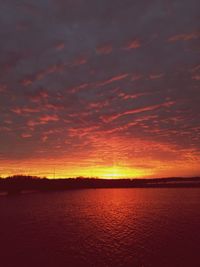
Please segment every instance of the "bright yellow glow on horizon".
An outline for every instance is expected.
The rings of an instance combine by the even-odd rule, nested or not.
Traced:
[[[153,175],[152,170],[148,169],[134,168],[123,166],[116,165],[106,166],[72,166],[70,167],[66,166],[61,162],[53,162],[50,160],[47,162],[40,162],[40,167],[37,161],[32,161],[31,164],[28,162],[24,163],[16,162],[11,165],[11,167],[4,168],[10,171],[1,171],[1,176],[3,177],[20,174],[23,175],[30,175],[42,177],[55,178],[68,178],[81,177],[79,176],[86,177],[95,177],[108,179],[117,178],[139,178],[148,177],[148,175]]]
[[[80,161],[74,159],[69,162],[65,159],[56,159],[51,158],[47,159],[33,159],[29,160],[7,161],[3,161],[0,167],[0,177],[5,177],[15,175],[28,175],[51,178],[73,178],[82,176],[83,177],[95,177],[108,179],[127,178],[142,178],[182,176],[184,177],[193,176],[197,176],[199,171],[199,165],[195,162],[192,163],[185,161],[184,164],[180,161],[181,162],[168,162],[166,161],[164,165],[163,162],[154,160],[146,160],[147,164],[145,164],[142,162],[137,162],[137,157],[135,160],[135,166],[133,166],[127,162],[123,161],[122,163],[118,162],[112,165],[112,163],[105,165],[104,166],[104,162],[99,162],[99,165],[95,164],[92,160],[85,162],[80,160]],[[152,163],[148,166],[148,163]]]
[[[146,172],[145,170],[142,170],[119,166],[113,166],[109,167],[95,167],[87,169],[84,176],[95,176],[103,178],[109,178],[107,179],[114,178],[123,178],[142,177],[148,174]],[[94,174],[96,175],[93,175]]]

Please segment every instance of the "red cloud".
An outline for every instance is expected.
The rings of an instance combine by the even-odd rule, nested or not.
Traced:
[[[166,103],[150,106],[149,106],[141,108],[129,110],[118,114],[111,115],[107,115],[101,116],[101,118],[103,121],[104,122],[110,122],[119,118],[123,116],[128,115],[136,114],[148,111],[152,111],[163,107],[169,107],[174,104],[174,101],[170,101],[168,102],[164,102]]]
[[[195,74],[197,75],[193,75],[192,78],[194,80],[200,81],[200,74]]]
[[[3,84],[0,84],[0,93],[3,93],[7,91],[7,85]]]
[[[96,52],[99,54],[107,54],[111,53],[113,49],[111,44],[104,44],[106,45],[99,46],[96,48]]]
[[[58,50],[59,51],[64,49],[65,47],[65,43],[63,42],[57,42],[55,45],[56,50]]]
[[[123,74],[122,74],[115,76],[114,76],[111,78],[102,82],[97,83],[97,86],[102,86],[107,85],[114,82],[125,79],[125,78],[129,76],[129,74],[127,73]]]
[[[37,103],[41,102],[41,101],[49,98],[49,96],[48,92],[42,89],[43,90],[40,90],[33,95],[30,96],[30,100],[35,103]]]
[[[48,75],[54,73],[58,72],[62,72],[64,69],[66,65],[63,63],[59,63],[61,64],[56,64],[48,66],[46,69],[41,70],[36,73],[32,75],[28,75],[26,76],[20,81],[21,85],[25,86],[25,87],[30,85],[34,83],[33,82],[42,80],[43,79]]]
[[[22,133],[21,136],[23,138],[28,138],[32,137],[32,135],[27,133]]]
[[[83,56],[81,56],[77,58],[72,62],[72,66],[77,66],[82,65],[87,63],[87,58]]]
[[[128,43],[124,48],[126,50],[135,49],[141,47],[141,43],[140,40],[136,39],[133,40],[129,42]]]
[[[11,128],[3,126],[4,127],[0,127],[0,132],[11,132],[13,130]]]
[[[73,87],[69,89],[66,90],[71,93],[75,93],[82,89],[83,89],[89,86],[89,84],[87,83],[83,83],[85,84],[81,84],[77,86]]]
[[[130,99],[135,99],[141,96],[147,95],[150,93],[144,93],[130,94],[126,94],[122,92],[121,94],[120,92],[118,96],[123,99],[125,100]]]
[[[60,64],[56,64],[48,66],[47,68],[38,72],[35,76],[35,80],[40,80],[42,79],[47,75],[58,72],[62,72],[64,70],[65,64],[61,63]]]
[[[35,107],[36,108],[23,107],[25,108],[17,107],[10,110],[12,111],[12,112],[17,114],[19,115],[27,113],[36,113],[40,112],[40,109]]]
[[[65,108],[63,104],[61,103],[49,103],[45,105],[44,108],[49,110],[50,109],[55,110],[56,111],[61,110]]]
[[[132,75],[131,80],[132,81],[140,80],[143,76],[142,74],[138,74],[136,73]]]
[[[103,100],[94,102],[90,102],[88,105],[89,110],[95,111],[94,110],[97,112],[106,107],[109,106],[109,100],[107,99],[105,100]]]
[[[154,80],[162,78],[164,75],[164,73],[157,73],[153,74],[150,74],[149,77],[150,80]]]
[[[200,70],[200,64],[197,65],[191,69],[191,72],[194,72]]]
[[[198,39],[200,36],[200,32],[194,32],[192,33],[180,34],[173,36],[168,39],[168,42],[185,41],[188,41],[194,39]]]
[[[92,132],[94,132],[98,130],[99,128],[100,127],[95,125],[93,126],[94,125],[90,126],[80,127],[74,128],[70,128],[69,131],[69,136],[72,137],[78,136],[81,137],[88,135]]]
[[[34,79],[33,79],[26,77],[28,78],[23,79],[20,81],[21,85],[26,86],[24,87],[31,85],[33,83]]]
[[[55,115],[45,115],[40,117],[39,120],[39,121],[44,123],[54,121],[59,121],[59,119],[58,115],[54,114]]]
[[[54,122],[59,121],[59,119],[58,115],[54,114],[52,115],[44,115],[40,116],[37,120],[30,120],[27,122],[27,126],[31,127],[31,128],[36,126],[39,125],[47,124],[49,122]]]

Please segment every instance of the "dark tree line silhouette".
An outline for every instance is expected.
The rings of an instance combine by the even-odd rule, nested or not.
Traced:
[[[142,179],[111,179],[89,178],[80,177],[74,178],[51,179],[34,176],[15,175],[10,177],[4,178],[0,178],[0,191],[8,192],[10,194],[17,194],[24,191],[51,191],[72,189],[95,188],[167,188],[190,187],[200,187],[200,177],[184,178],[179,178],[175,177],[169,178]]]

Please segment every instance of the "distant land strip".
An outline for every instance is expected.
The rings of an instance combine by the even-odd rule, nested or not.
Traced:
[[[17,194],[25,192],[40,191],[57,191],[73,189],[96,188],[200,188],[200,177],[192,177],[188,178],[178,177],[165,178],[145,179],[135,179],[137,178],[129,179],[113,179],[91,178],[80,177],[74,178],[64,178],[54,179],[42,178],[34,176],[15,175],[10,177],[4,178],[0,178],[0,192],[5,192],[8,194]]]

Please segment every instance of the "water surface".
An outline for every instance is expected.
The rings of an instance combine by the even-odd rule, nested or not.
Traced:
[[[0,196],[0,262],[2,267],[38,267],[89,266],[128,266],[132,267],[136,266],[171,266],[179,267],[188,266],[200,266],[200,207],[200,189],[87,189],[81,190],[47,193],[38,193],[14,196]]]

